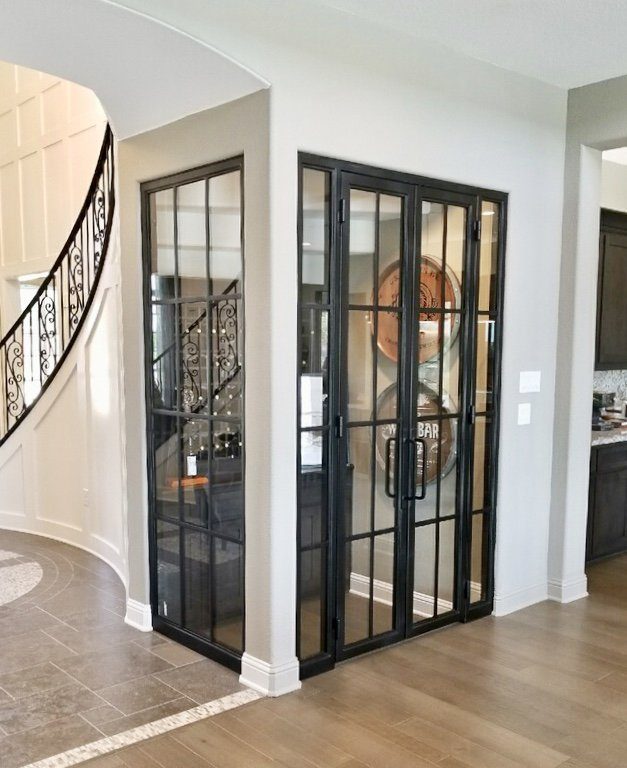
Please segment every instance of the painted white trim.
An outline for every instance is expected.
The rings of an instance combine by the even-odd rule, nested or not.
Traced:
[[[548,599],[547,585],[544,583],[530,587],[526,587],[505,595],[500,595],[496,594],[494,598],[494,604],[493,615],[497,617],[503,616]]]
[[[563,581],[555,579],[549,579],[548,584],[548,599],[562,603],[569,603],[588,596],[587,585],[587,578],[584,573],[583,577],[567,581]]]
[[[150,604],[145,604],[128,597],[126,605],[126,614],[124,620],[128,625],[143,632],[149,632],[153,630],[152,621],[152,613]]]
[[[296,657],[289,661],[279,665],[273,665],[252,656],[247,653],[243,653],[242,660],[240,683],[267,696],[276,697],[300,689],[301,685],[299,677],[299,663]]]
[[[23,768],[66,768],[114,751],[166,733],[172,730],[216,715],[259,699],[259,693],[249,690],[243,690],[184,711],[112,736],[106,737],[82,746],[76,747],[65,752],[31,763]]]
[[[391,583],[373,578],[373,597],[376,602],[389,606],[393,606],[393,587]],[[433,617],[433,597],[427,594],[414,591],[413,596],[413,614],[428,617]],[[369,598],[370,581],[369,577],[351,571],[350,580],[350,593],[366,598]],[[453,609],[452,602],[439,598],[438,603],[438,614],[445,613]]]

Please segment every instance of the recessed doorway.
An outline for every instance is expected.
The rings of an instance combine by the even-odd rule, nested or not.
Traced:
[[[335,662],[454,621],[463,621],[489,613],[492,607],[504,238],[506,195],[305,155],[301,156],[299,409],[298,650],[303,677],[330,667]]]

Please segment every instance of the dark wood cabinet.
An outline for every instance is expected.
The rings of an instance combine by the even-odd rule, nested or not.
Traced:
[[[627,551],[627,442],[592,447],[587,546],[586,557],[588,561]]]
[[[601,216],[599,273],[598,282],[596,349],[595,356],[595,369],[600,370],[627,369],[627,214],[602,209]]]

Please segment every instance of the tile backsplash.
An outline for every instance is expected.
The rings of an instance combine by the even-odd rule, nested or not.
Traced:
[[[619,400],[627,400],[627,370],[614,370],[610,371],[594,371],[593,386],[594,391],[605,392],[616,392]]]

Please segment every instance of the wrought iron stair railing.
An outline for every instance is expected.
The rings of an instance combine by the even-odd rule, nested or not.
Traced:
[[[52,381],[74,343],[91,306],[102,272],[110,238],[115,204],[114,149],[111,128],[107,126],[94,174],[85,199],[74,225],[59,255],[31,301],[0,342],[0,445],[11,435],[27,415]]]

